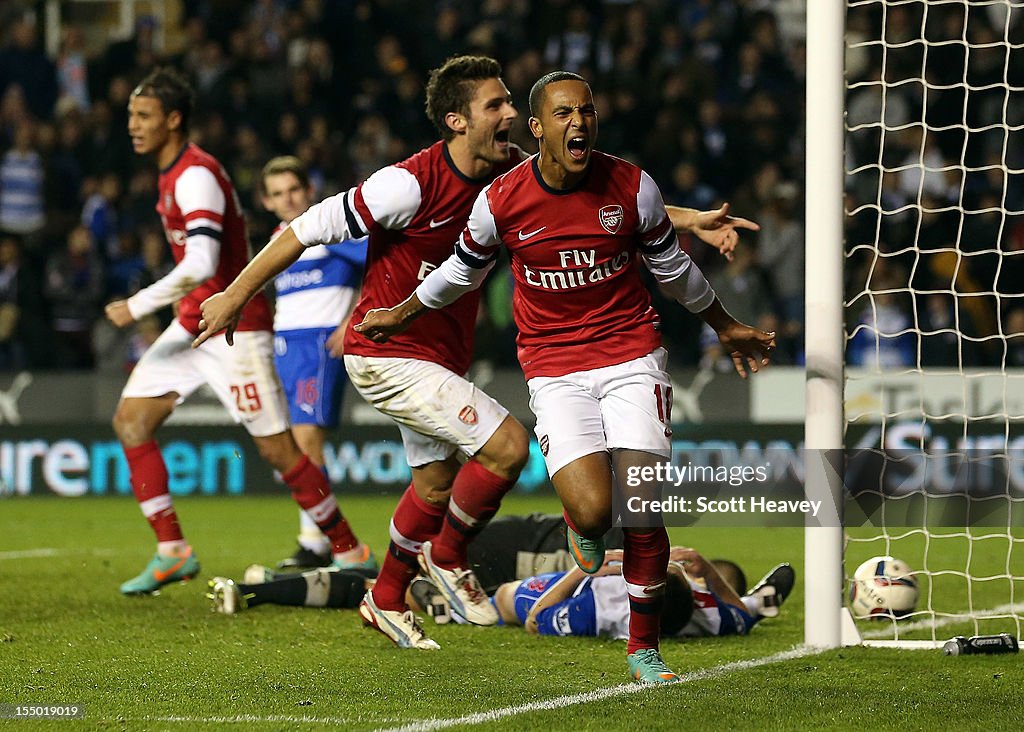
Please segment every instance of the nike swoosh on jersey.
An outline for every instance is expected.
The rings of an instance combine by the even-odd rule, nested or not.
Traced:
[[[539,233],[548,227],[544,226],[534,231],[524,234],[521,230],[518,234],[519,240],[523,241],[528,239]]]
[[[451,216],[441,220],[430,220],[428,224],[430,228],[436,228],[444,225],[451,221],[455,216]]]

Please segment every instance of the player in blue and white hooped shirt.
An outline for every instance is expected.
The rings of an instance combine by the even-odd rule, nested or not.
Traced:
[[[498,588],[493,600],[505,625],[524,625],[528,632],[543,635],[601,636],[619,640],[628,638],[629,604],[625,580],[622,575],[621,551],[608,551],[604,565],[594,575],[587,575],[577,568],[564,572],[551,572],[504,584]],[[746,635],[760,619],[779,615],[779,607],[791,591],[795,576],[788,563],[777,566],[749,592],[741,596],[719,571],[718,563],[707,561],[692,548],[674,547],[671,552],[661,630],[663,636],[701,636]]]
[[[594,576],[582,574],[566,549],[564,521],[560,515],[532,514],[528,516],[505,515],[490,522],[470,548],[470,563],[485,585],[494,580],[496,591],[492,600],[501,617],[501,624],[522,625],[534,614],[536,632],[543,635],[603,636],[623,640],[628,633],[628,597],[621,571],[621,550],[609,549],[605,563]],[[791,592],[796,575],[788,563],[777,565],[749,592],[743,570],[731,560],[706,560],[692,548],[673,547],[670,552],[669,578],[662,618],[662,635],[705,636],[746,635],[760,619],[777,616],[781,605]],[[222,577],[211,582],[209,596],[216,611],[231,614],[261,604],[354,608],[358,603],[358,592],[370,575],[356,571],[326,571],[280,574],[259,565],[252,565],[241,584]],[[415,612],[430,614],[437,623],[466,623],[447,604],[427,578],[417,578],[410,589],[408,602]],[[605,537],[609,545],[621,544],[621,532]],[[543,572],[543,568],[573,569]]]
[[[366,242],[366,238],[306,249],[300,259],[275,279],[276,301],[274,320],[274,340],[275,362],[288,402],[293,435],[299,446],[317,466],[324,467],[323,450],[327,431],[338,426],[343,395],[348,381],[342,357],[345,330],[358,297],[366,255]],[[293,155],[272,158],[264,167],[261,176],[262,204],[281,220],[274,237],[312,204],[314,193],[305,164]],[[279,563],[280,568],[297,569],[331,565],[330,547],[315,523],[305,512],[300,512],[299,546],[295,554]],[[376,566],[366,548],[366,564]]]

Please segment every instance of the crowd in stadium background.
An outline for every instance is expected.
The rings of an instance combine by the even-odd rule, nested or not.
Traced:
[[[156,170],[132,154],[126,130],[126,102],[135,83],[158,63],[170,63],[187,73],[198,92],[194,139],[225,163],[248,211],[253,247],[261,247],[274,224],[258,201],[258,171],[273,155],[296,154],[308,163],[321,196],[344,190],[381,166],[399,160],[434,139],[422,106],[426,72],[454,53],[484,52],[502,60],[507,85],[522,113],[530,86],[543,72],[558,68],[578,71],[593,82],[601,125],[598,148],[641,164],[659,182],[668,203],[705,209],[729,199],[736,214],[758,221],[762,227],[731,264],[698,245],[690,250],[736,318],[780,333],[777,363],[802,363],[803,276],[802,173],[804,47],[802,3],[755,0],[589,0],[488,0],[472,3],[365,0],[351,2],[266,0],[256,2],[184,0],[180,51],[160,53],[152,17],[139,18],[133,36],[87,52],[83,29],[65,23],[58,57],[50,59],[41,47],[41,2],[6,3],[0,13],[0,364],[0,368],[128,369],[163,324],[143,321],[128,337],[113,333],[101,317],[103,305],[160,277],[171,265],[154,212]],[[507,272],[490,277],[481,323],[494,337],[481,337],[478,356],[505,367],[515,365]],[[678,308],[664,307],[665,333],[678,365],[719,362],[715,339],[706,337]],[[529,152],[536,150],[521,114],[512,137]]]
[[[883,368],[1024,366],[1024,305],[1020,284],[1024,279],[1024,193],[1020,171],[1024,166],[1024,151],[1018,134],[1006,134],[1006,127],[1020,124],[1022,109],[1014,91],[1024,83],[1024,61],[1006,45],[1024,42],[1024,22],[1002,2],[969,7],[961,4],[886,4],[884,22],[886,47],[877,42],[882,26],[881,4],[860,4],[848,13],[847,36],[855,47],[847,56],[847,183],[847,252],[846,283],[851,340],[846,362]]]

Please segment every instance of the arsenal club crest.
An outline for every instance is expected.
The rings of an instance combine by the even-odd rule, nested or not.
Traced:
[[[610,205],[601,208],[599,211],[599,220],[603,228],[611,234],[615,234],[621,226],[623,219],[623,210],[621,205]]]
[[[477,424],[477,412],[472,406],[464,406],[459,413],[459,419],[466,424],[471,426]]]

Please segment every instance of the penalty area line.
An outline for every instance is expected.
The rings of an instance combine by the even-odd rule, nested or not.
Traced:
[[[524,704],[511,706],[454,718],[438,719],[428,719],[393,728],[389,728],[380,732],[429,732],[460,725],[472,725],[492,722],[530,712],[554,710],[581,704],[585,704],[639,692],[672,687],[677,685],[645,685],[631,683]],[[710,679],[775,663],[801,658],[819,653],[826,649],[804,646],[797,646],[790,650],[759,658],[732,662],[680,675],[682,684]]]

